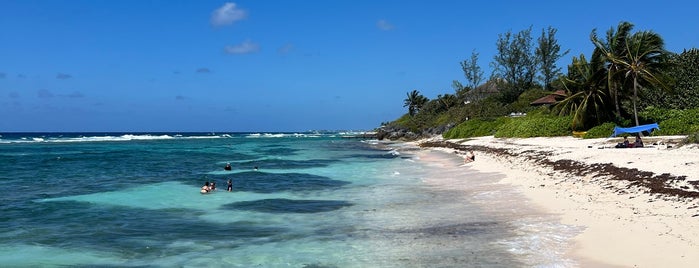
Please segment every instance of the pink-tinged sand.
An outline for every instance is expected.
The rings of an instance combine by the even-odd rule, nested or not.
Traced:
[[[524,157],[499,156],[475,150],[476,162],[466,164],[463,168],[489,173],[494,172],[506,175],[499,183],[513,185],[535,206],[549,213],[559,215],[562,224],[582,227],[582,232],[571,239],[568,256],[577,262],[580,267],[696,267],[699,263],[699,199],[687,199],[647,194],[643,188],[627,187],[629,182],[597,177],[593,175],[575,176],[569,172],[555,171],[550,167],[538,165]],[[687,177],[683,182],[679,182],[672,187],[693,191],[698,191],[688,181],[699,181],[699,148],[695,145],[677,147],[678,137],[650,137],[643,140],[648,148],[616,149],[612,146],[622,138],[596,139],[581,139],[570,137],[513,139],[502,139],[491,137],[481,137],[467,140],[450,140],[456,143],[507,149],[515,154],[532,150],[546,153],[547,158],[552,161],[567,159],[589,164],[598,163],[611,163],[615,166],[634,168],[659,174],[666,173]],[[660,141],[667,145],[651,145]],[[667,148],[668,142],[673,148]]]

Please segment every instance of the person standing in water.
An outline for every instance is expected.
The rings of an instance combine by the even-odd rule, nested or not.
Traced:
[[[205,194],[210,192],[211,190],[210,185],[208,181],[206,181],[206,183],[201,188],[201,189],[200,193]]]
[[[232,180],[230,179],[228,179],[227,186],[227,191],[230,192],[232,191]]]

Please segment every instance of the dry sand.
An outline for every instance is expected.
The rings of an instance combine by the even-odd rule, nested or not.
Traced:
[[[464,166],[482,172],[496,172],[506,174],[501,183],[514,185],[535,205],[548,212],[559,215],[562,223],[581,227],[584,231],[572,239],[569,257],[579,262],[580,267],[697,267],[699,263],[699,148],[692,146],[677,147],[678,137],[651,137],[644,139],[647,148],[619,149],[612,148],[622,139],[581,139],[570,137],[516,139],[500,139],[492,137],[483,137],[473,139],[444,141],[438,138],[420,142],[425,146],[441,150],[453,150],[462,156],[469,150],[474,150],[477,160]]]

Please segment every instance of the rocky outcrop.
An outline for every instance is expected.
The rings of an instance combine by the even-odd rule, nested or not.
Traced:
[[[414,132],[404,127],[396,126],[383,126],[379,128],[376,132],[376,138],[380,140],[396,140],[411,141],[420,139],[433,137],[437,135],[440,135],[448,130],[455,125],[452,124],[451,124],[425,129],[417,133]]]

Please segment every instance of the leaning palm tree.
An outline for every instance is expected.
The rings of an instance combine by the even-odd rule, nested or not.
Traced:
[[[655,86],[666,89],[668,88],[666,81],[669,80],[665,77],[664,72],[669,53],[664,48],[664,42],[660,35],[651,31],[641,31],[633,34],[626,43],[626,49],[624,57],[616,57],[611,60],[619,67],[619,72],[634,83],[632,88],[633,94],[632,100],[634,117],[636,125],[639,125],[637,109],[638,95],[638,90],[641,85],[648,86]]]
[[[446,94],[444,95],[438,95],[438,99],[441,107],[445,110],[448,110],[454,106],[458,103],[458,100],[456,96],[451,94]]]
[[[608,90],[614,104],[617,119],[621,117],[621,113],[619,96],[623,93],[618,89],[622,88],[619,84],[620,79],[619,74],[620,67],[614,59],[623,57],[626,52],[626,44],[634,25],[628,22],[620,22],[615,31],[614,28],[610,28],[606,33],[606,40],[602,41],[597,36],[596,29],[593,29],[590,38],[595,47],[593,54],[593,58],[601,57],[601,58],[606,64],[606,81]]]
[[[571,125],[573,129],[583,129],[589,126],[599,124],[607,120],[610,116],[610,100],[605,89],[605,78],[606,72],[604,66],[604,62],[599,54],[593,56],[590,63],[582,53],[579,58],[573,57],[572,64],[568,66],[569,71],[568,76],[562,79],[568,97],[554,107],[560,115],[572,115],[573,119]]]
[[[420,94],[420,92],[416,90],[412,90],[414,91],[407,93],[407,97],[404,101],[404,107],[408,107],[408,111],[410,116],[414,116],[429,100],[427,98]]]

